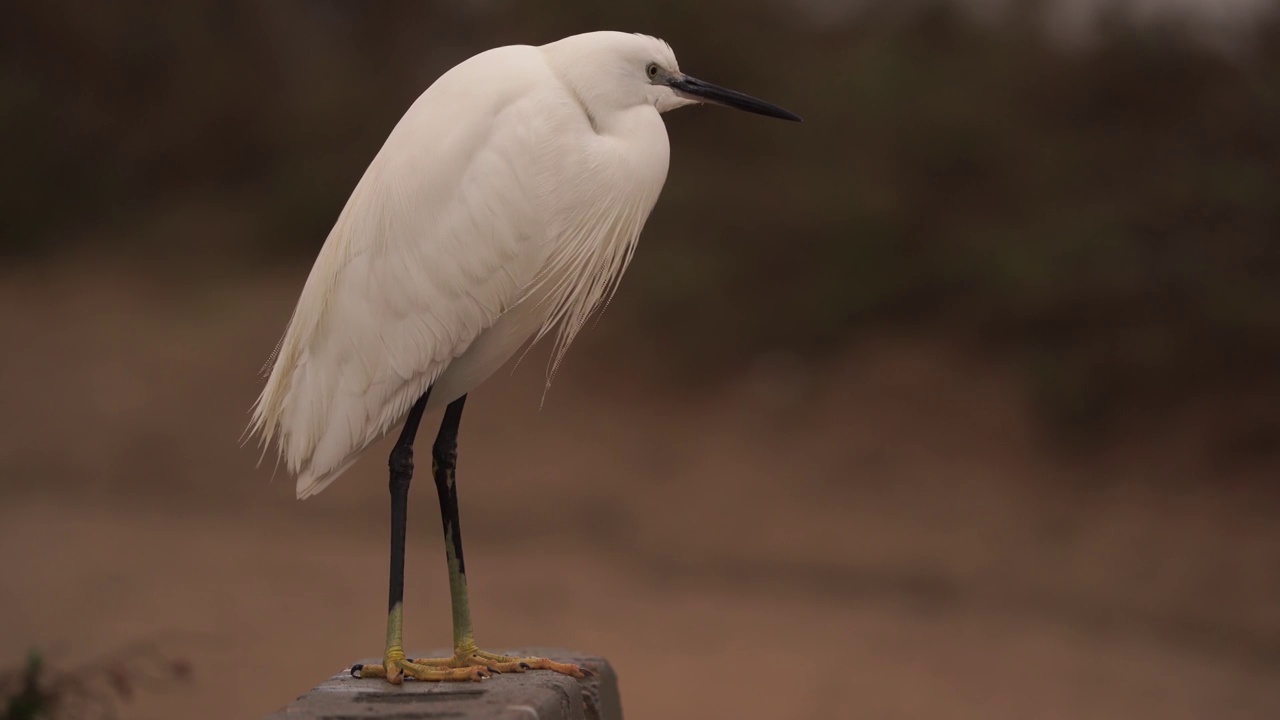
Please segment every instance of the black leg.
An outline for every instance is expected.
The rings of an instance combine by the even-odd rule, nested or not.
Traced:
[[[412,407],[407,417],[399,437],[391,452],[389,459],[390,476],[389,485],[391,500],[391,533],[389,610],[402,603],[403,597],[404,565],[407,524],[408,493],[413,473],[413,445],[422,415],[430,395],[430,387]]]
[[[464,656],[476,650],[469,611],[456,484],[457,438],[466,395],[448,405],[433,448],[433,474],[439,499],[449,573],[455,652]]]
[[[389,486],[391,498],[391,536],[388,614],[383,670],[384,676],[393,683],[401,682],[403,669],[398,662],[405,660],[402,643],[403,594],[408,495],[413,473],[413,445],[420,421],[431,392],[430,387],[412,406],[401,433],[390,454],[388,463],[390,471]],[[364,667],[352,667],[352,675],[363,677]]]
[[[413,446],[419,425],[431,392],[429,388],[412,407],[406,419],[401,433],[389,457],[391,505],[391,551],[386,648],[382,665],[356,665],[351,668],[351,675],[362,678],[381,677],[395,684],[401,683],[406,675],[416,679],[433,681],[456,680],[478,681],[490,674],[482,659],[470,662],[471,651],[463,655],[469,662],[457,664],[454,659],[409,661],[404,654],[402,640],[403,595],[408,493],[413,473]],[[457,430],[463,401],[459,400],[449,405],[433,455],[433,469],[440,467],[441,448],[448,447],[447,486],[452,489]],[[459,604],[458,586],[454,581],[454,552],[449,545],[451,590],[454,601],[455,635],[458,627],[459,607],[466,622],[466,637],[470,639],[470,623],[466,608],[465,582],[461,586],[461,604]],[[452,498],[452,512],[446,516],[446,538],[456,537],[457,511],[456,494]],[[494,671],[512,669],[511,664],[494,663]],[[434,473],[439,488],[444,477],[437,469]],[[474,652],[474,641],[469,641],[469,646]],[[446,502],[442,494],[442,510]],[[527,663],[520,667],[534,667]]]
[[[520,672],[531,669],[546,669],[580,678],[589,676],[591,671],[570,663],[562,663],[540,657],[511,657],[479,650],[473,635],[463,554],[456,483],[457,439],[466,395],[448,404],[433,447],[432,459],[433,475],[439,498],[449,575],[455,654],[450,658],[428,658],[406,661],[403,654],[400,623],[403,570],[404,510],[412,463],[412,444],[426,396],[416,405],[392,454],[393,546],[391,608],[388,618],[388,651],[383,664],[365,675],[365,669],[353,668],[353,673],[363,677],[385,677],[392,682],[400,682],[403,673],[421,680],[478,680],[493,672]]]

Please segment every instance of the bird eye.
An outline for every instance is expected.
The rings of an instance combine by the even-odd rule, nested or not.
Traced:
[[[652,79],[657,77],[659,71],[659,67],[654,63],[649,63],[646,68],[646,73],[649,78]]]

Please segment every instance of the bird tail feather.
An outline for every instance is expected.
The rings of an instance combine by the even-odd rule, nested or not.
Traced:
[[[317,494],[323,490],[345,472],[359,457],[358,453],[337,466],[321,473],[314,473],[309,466],[297,474],[296,495],[297,499],[306,499]]]

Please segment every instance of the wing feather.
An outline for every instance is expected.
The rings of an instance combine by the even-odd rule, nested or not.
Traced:
[[[507,73],[506,86],[478,95],[459,94],[445,75],[410,108],[358,183],[315,261],[276,356],[269,378],[254,408],[250,429],[268,446],[274,439],[289,471],[297,476],[297,493],[302,498],[320,491],[350,465],[357,454],[399,421],[426,388],[519,298],[541,263],[535,161],[538,156],[526,118],[539,117],[526,106],[537,99],[521,91],[521,77]],[[522,165],[509,158],[526,158]]]

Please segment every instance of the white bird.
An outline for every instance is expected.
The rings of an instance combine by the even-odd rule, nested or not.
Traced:
[[[358,459],[362,451],[403,420],[404,427],[389,459],[392,514],[391,575],[386,649],[382,665],[355,666],[352,675],[399,681],[406,675],[422,680],[482,679],[489,672],[543,668],[583,677],[580,667],[541,658],[512,658],[478,650],[471,629],[454,480],[457,432],[466,395],[528,344],[554,332],[554,351],[547,382],[587,318],[615,290],[668,174],[669,144],[661,113],[692,103],[716,103],[778,118],[801,119],[779,107],[684,75],[666,42],[639,34],[593,31],[540,46],[507,46],[480,53],[446,72],[417,99],[399,121],[353,191],[315,260],[252,415],[250,431],[277,448],[303,499],[322,491]],[[433,449],[433,474],[441,502],[453,608],[455,654],[452,658],[407,660],[401,642],[404,538],[413,443],[423,411],[448,406]]]

